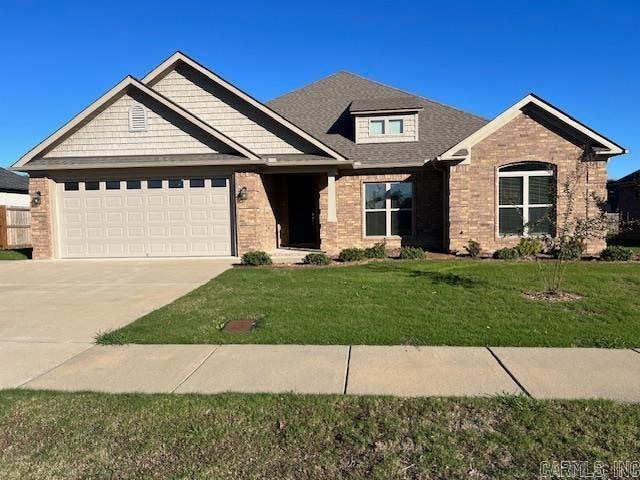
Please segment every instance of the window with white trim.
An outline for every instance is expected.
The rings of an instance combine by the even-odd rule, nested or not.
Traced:
[[[552,235],[555,215],[556,182],[552,165],[540,162],[524,162],[503,167],[498,171],[498,193],[499,197],[498,218],[498,231],[501,236],[507,236]]]
[[[147,131],[147,120],[146,111],[143,105],[136,103],[129,108],[129,131],[133,132],[136,131]]]
[[[409,236],[413,235],[413,188],[411,182],[388,182],[384,183],[364,183],[364,210],[365,236],[374,237]]]
[[[394,135],[400,135],[404,134],[404,119],[373,119],[369,121],[369,136]]]

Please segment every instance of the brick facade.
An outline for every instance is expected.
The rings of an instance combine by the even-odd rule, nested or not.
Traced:
[[[31,206],[31,229],[33,250],[32,255],[32,259],[48,259],[54,257],[54,249],[52,219],[52,199],[51,192],[53,188],[52,181],[47,177],[32,177],[29,180],[29,194],[32,196],[39,192],[41,196],[41,204],[37,207]]]
[[[490,252],[502,247],[509,247],[518,243],[519,239],[514,237],[505,238],[499,235],[496,221],[498,213],[498,171],[500,167],[511,163],[531,161],[546,162],[555,165],[559,187],[576,169],[576,163],[583,153],[582,148],[523,113],[471,148],[469,164],[461,164],[451,167],[449,173],[449,250],[461,252],[470,239],[478,241],[484,251]],[[606,198],[606,160],[585,162],[586,172],[578,189],[574,210],[578,216],[593,215],[598,211],[593,197]],[[588,242],[587,251],[594,254],[606,246],[603,239]],[[566,200],[559,191],[557,203],[558,216],[566,210]]]
[[[239,255],[251,250],[273,251],[277,246],[276,238],[276,221],[273,200],[275,198],[273,176],[260,174],[255,172],[235,172],[234,181],[236,191],[236,232]],[[247,199],[243,202],[237,198],[239,192],[242,187],[247,188]]]
[[[356,173],[336,176],[336,204],[337,222],[327,222],[328,193],[326,175],[320,185],[320,230],[321,248],[332,255],[347,247],[366,247],[380,241],[380,238],[368,238],[364,236],[363,215],[364,200],[363,195],[363,184],[370,182],[383,182],[410,181],[413,185],[415,229],[415,236],[404,238],[388,238],[386,242],[389,248],[394,248],[403,245],[417,245],[432,249],[441,249],[443,245],[443,173],[430,166],[409,170],[402,173],[372,173],[360,174]]]

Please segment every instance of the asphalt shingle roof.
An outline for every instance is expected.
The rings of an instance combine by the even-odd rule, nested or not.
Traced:
[[[28,192],[28,178],[24,176],[14,173],[3,168],[0,168],[0,191]]]
[[[373,111],[394,110],[398,110],[421,109],[422,107],[418,99],[414,97],[403,96],[403,97],[376,98],[360,99],[355,99],[350,105],[349,111],[353,112]]]
[[[371,167],[390,165],[417,165],[434,158],[468,136],[489,121],[480,117],[376,82],[348,72],[339,72],[304,87],[267,102],[268,106],[349,159]],[[356,144],[354,140],[354,125],[353,116],[350,112],[350,106],[354,101],[371,100],[380,104],[386,102],[397,102],[401,96],[403,103],[423,108],[419,111],[419,142]]]

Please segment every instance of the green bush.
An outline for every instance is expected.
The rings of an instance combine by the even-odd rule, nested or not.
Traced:
[[[329,265],[331,262],[331,258],[324,253],[309,253],[303,258],[303,263],[309,265]]]
[[[520,256],[534,256],[542,252],[543,248],[543,244],[541,240],[533,238],[522,238],[519,244],[515,247],[518,252]]]
[[[477,241],[470,239],[465,247],[466,250],[471,257],[476,257],[480,254],[481,250],[481,246],[480,245]]]
[[[517,248],[502,248],[497,250],[493,254],[493,258],[497,259],[506,260],[511,260],[519,258],[520,254]]]
[[[627,247],[615,246],[608,246],[601,252],[600,257],[602,260],[609,261],[628,261],[632,259],[633,255],[633,251]]]
[[[366,258],[377,259],[383,259],[387,257],[386,250],[386,246],[385,242],[379,242],[370,247],[366,248],[364,252]]]
[[[263,251],[249,251],[242,255],[241,260],[242,265],[258,266],[263,265],[272,265],[272,260],[270,255]]]
[[[342,250],[339,254],[338,259],[343,262],[349,262],[362,260],[366,258],[365,254],[365,250],[358,248],[347,248]]]
[[[561,246],[554,251],[553,253],[556,258],[560,258],[564,260],[580,260],[581,256],[584,251],[585,247],[584,243],[579,239],[574,238],[570,238],[562,242]]]
[[[400,259],[420,259],[424,258],[425,252],[421,248],[417,247],[412,247],[401,247],[399,255]]]

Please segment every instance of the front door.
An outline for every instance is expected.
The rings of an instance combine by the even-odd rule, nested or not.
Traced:
[[[291,247],[312,248],[318,248],[318,193],[316,178],[315,176],[294,176],[288,177],[288,200],[289,222],[289,243]]]

